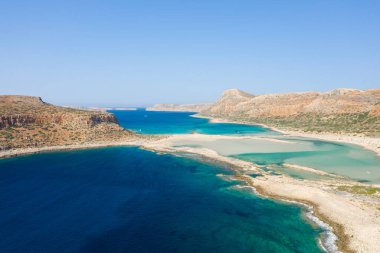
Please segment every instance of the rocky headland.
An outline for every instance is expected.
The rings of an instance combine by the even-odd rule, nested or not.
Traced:
[[[142,137],[141,136],[122,128],[113,114],[99,111],[82,110],[55,106],[45,102],[40,97],[8,95],[0,96],[0,150],[20,149],[31,148],[38,148],[52,146],[76,145],[112,142],[118,142],[134,140]]]

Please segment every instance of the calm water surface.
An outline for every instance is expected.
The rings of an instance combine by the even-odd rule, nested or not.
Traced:
[[[284,163],[290,163],[309,167],[350,178],[357,181],[373,184],[380,184],[380,157],[373,152],[367,150],[355,145],[336,143],[303,138],[291,138],[287,140],[293,141],[295,140],[301,144],[306,143],[311,144],[312,150],[286,150],[275,152],[257,152],[237,154],[232,155],[233,157],[263,165],[280,165]],[[304,178],[301,174],[306,172],[299,172],[299,177]],[[297,173],[295,170],[291,173]]]
[[[258,126],[252,126],[241,124],[219,123],[210,123],[208,119],[192,117],[190,116],[196,113],[176,112],[162,112],[139,110],[134,111],[109,111],[116,115],[120,124],[125,128],[139,132],[149,134],[180,134],[191,133],[214,134],[227,134],[232,135],[255,134],[279,134],[273,131],[269,129]]]
[[[210,252],[321,252],[316,239],[322,230],[307,223],[303,217],[299,207],[258,198],[253,194],[234,189],[235,184],[221,179],[216,174],[230,174],[228,170],[219,167],[169,155],[160,155],[135,148],[118,147],[88,150],[40,154],[0,160],[0,248],[2,253],[49,252]]]

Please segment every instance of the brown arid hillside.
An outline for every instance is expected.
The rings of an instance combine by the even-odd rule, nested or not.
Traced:
[[[46,103],[38,97],[9,95],[0,96],[0,150],[5,150],[15,148],[40,147],[47,146],[68,145],[112,141],[122,141],[137,138],[137,135],[120,127],[115,116],[111,113],[96,111],[81,110],[56,106]]]
[[[370,113],[370,116],[378,116],[379,118],[380,114],[380,103],[378,103],[373,109]]]
[[[234,89],[225,91],[222,97],[208,108],[202,111],[201,115],[223,118],[243,122],[256,123],[265,124],[269,126],[293,130],[300,130],[314,132],[320,132],[343,133],[370,136],[380,136],[380,89],[368,90],[344,89],[337,89],[326,93],[314,92],[305,92],[278,94],[253,95]]]

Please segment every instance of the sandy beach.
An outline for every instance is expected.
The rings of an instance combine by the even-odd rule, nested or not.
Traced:
[[[154,138],[146,138],[136,139],[128,141],[109,141],[103,142],[85,143],[70,145],[49,146],[30,148],[20,148],[16,149],[4,150],[0,151],[0,158],[4,158],[36,153],[48,152],[53,151],[69,150],[86,149],[103,147],[118,146],[140,146],[147,142],[155,140],[162,138],[165,138],[165,136],[157,136]]]

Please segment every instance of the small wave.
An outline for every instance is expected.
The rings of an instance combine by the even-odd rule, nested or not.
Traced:
[[[246,185],[236,185],[232,187],[239,190],[249,190],[251,192],[256,193],[256,188],[252,186]]]
[[[230,175],[222,174],[217,174],[218,175],[215,175],[223,180],[228,182],[237,181],[237,180],[234,176]]]
[[[295,201],[288,200],[284,200],[285,202],[294,203],[303,206],[307,208],[307,212],[305,214],[306,218],[307,218],[319,227],[322,228],[323,231],[321,235],[318,239],[318,241],[323,250],[329,253],[341,253],[343,252],[339,251],[336,243],[338,239],[338,237],[333,233],[333,229],[331,226],[324,222],[314,215],[313,207],[303,203]]]
[[[340,252],[336,243],[338,239],[338,237],[333,233],[333,229],[331,226],[324,222],[314,215],[313,207],[303,203],[295,201],[282,199],[284,200],[283,201],[303,206],[307,209],[305,216],[312,222],[322,229],[323,231],[318,239],[318,241],[320,245],[323,250],[329,253],[342,253],[341,250]],[[237,185],[232,186],[232,188],[239,190],[248,190],[253,193],[257,194],[256,188],[252,186],[239,184]]]
[[[306,213],[307,218],[309,219],[323,229],[324,231],[319,239],[319,242],[321,246],[326,252],[333,253],[341,253],[341,251],[339,251],[336,243],[338,239],[336,235],[333,232],[332,227],[327,224],[321,220],[317,217],[313,215],[313,213],[312,209],[308,209],[310,210]]]

